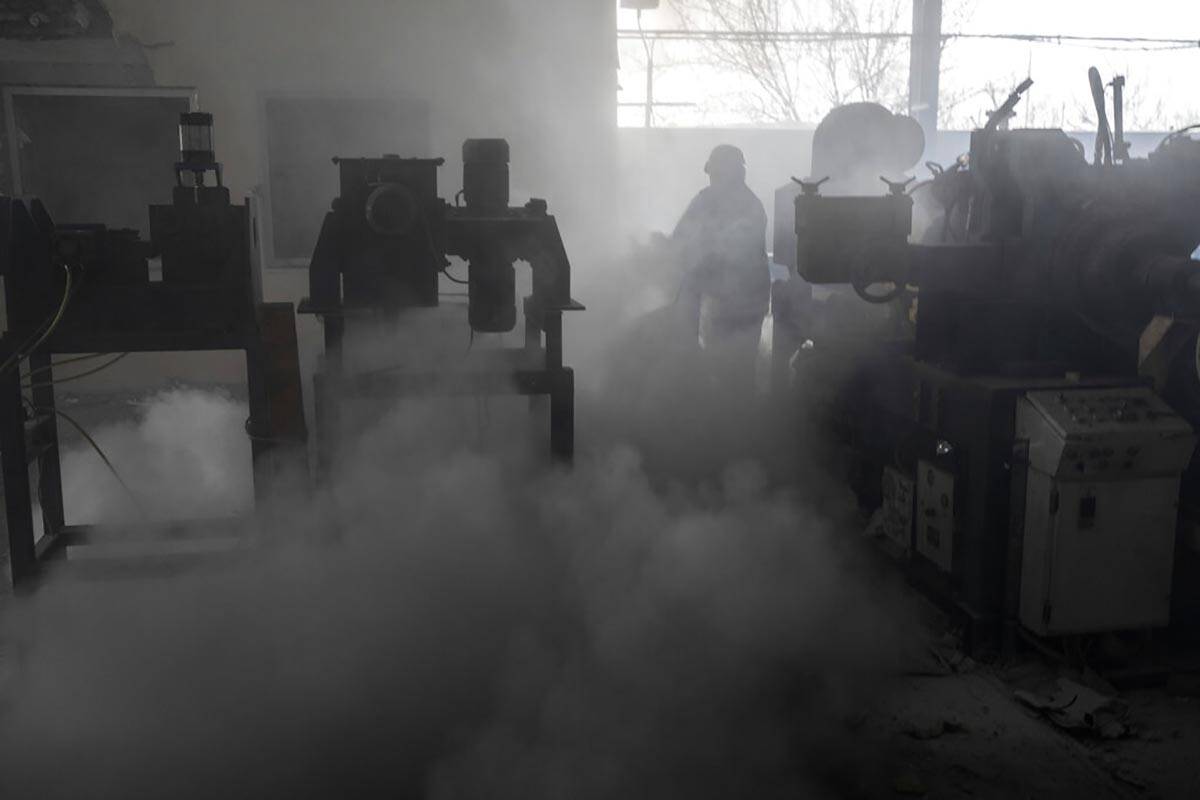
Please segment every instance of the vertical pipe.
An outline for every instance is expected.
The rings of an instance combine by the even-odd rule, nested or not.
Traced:
[[[31,390],[31,398],[35,407],[49,415],[40,428],[48,446],[38,460],[38,491],[45,535],[54,536],[62,530],[65,524],[57,418],[55,412],[55,392],[53,384],[52,359],[50,354],[41,353],[29,356],[31,374],[37,378]]]
[[[654,45],[648,40],[642,27],[642,9],[638,8],[637,13],[637,23],[646,55],[646,88],[645,97],[644,128],[653,128],[654,86]]]
[[[547,371],[560,370],[563,366],[562,317],[562,310],[545,311],[542,323],[545,334],[545,344],[546,348],[545,361],[545,367]]]
[[[943,5],[942,0],[913,0],[913,30],[910,55],[909,114],[920,123],[926,137],[927,147],[932,147],[936,138],[938,123]]]
[[[340,435],[341,419],[340,398],[336,395],[342,391],[342,386],[335,373],[326,371],[327,367],[321,367],[312,375],[315,424],[315,475],[318,485],[326,487],[330,484],[337,458],[336,444]]]
[[[19,367],[15,365],[0,375],[0,470],[3,476],[3,495],[8,537],[8,546],[12,581],[15,586],[33,577],[37,569],[30,480],[25,435],[25,415],[21,400]],[[3,357],[7,357],[9,348],[1,348]]]
[[[648,48],[647,62],[646,95],[644,127],[649,128],[653,127],[654,87],[654,62],[652,48]]]
[[[551,377],[553,386],[550,401],[550,427],[552,456],[557,460],[569,463],[573,460],[575,447],[574,412],[574,380],[573,371],[569,369],[561,369]]]
[[[1114,159],[1118,162],[1123,162],[1129,159],[1130,144],[1125,140],[1124,109],[1124,89],[1126,82],[1125,76],[1115,76],[1112,84],[1114,91]]]
[[[268,488],[272,471],[271,460],[273,429],[271,424],[267,394],[263,351],[261,337],[250,331],[244,346],[247,380],[249,415],[246,425],[251,440],[252,462],[252,479],[256,508],[264,508],[269,497]]]

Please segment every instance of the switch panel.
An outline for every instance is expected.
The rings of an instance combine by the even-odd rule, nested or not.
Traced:
[[[1025,490],[1020,619],[1024,628],[1046,636],[1154,628],[1168,624],[1181,474],[1191,459],[1196,441],[1190,426],[1147,386],[1031,392],[1017,405],[1016,438],[1028,443],[1029,462]]]

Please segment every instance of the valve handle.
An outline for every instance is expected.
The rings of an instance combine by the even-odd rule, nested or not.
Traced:
[[[906,194],[907,188],[915,179],[915,177],[910,177],[903,181],[891,181],[885,176],[880,176],[880,180],[885,183],[888,187],[891,195],[898,196],[902,196]]]
[[[831,179],[827,176],[816,181],[799,179],[793,176],[791,180],[800,186],[804,196],[814,197],[820,195],[820,187],[825,183]]]

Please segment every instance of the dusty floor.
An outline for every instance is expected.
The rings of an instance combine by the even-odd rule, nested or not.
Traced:
[[[1177,675],[1165,684],[1120,693],[1095,675],[1089,679],[1112,699],[1119,712],[1119,737],[1106,740],[1093,729],[1069,732],[1018,699],[1018,691],[1057,684],[1059,679],[1084,680],[1079,673],[1028,651],[1005,663],[981,664],[939,644],[930,648],[928,662],[916,657],[907,674],[895,677],[878,704],[850,722],[853,743],[863,755],[860,772],[842,781],[846,796],[866,798],[904,797],[1025,799],[1058,798],[1177,800],[1200,796],[1200,675]],[[933,626],[929,635],[943,643]]]
[[[1105,742],[1076,739],[1014,701],[1012,688],[991,669],[982,667],[970,673],[941,676],[914,676],[899,678],[887,703],[862,719],[856,736],[864,752],[882,755],[875,763],[865,765],[859,788],[863,797],[913,796],[933,798],[1172,798],[1200,798],[1200,705],[1187,698],[1171,698],[1161,691],[1143,691],[1128,699],[1136,728],[1127,739]]]
[[[845,737],[855,756],[848,765],[839,763],[829,777],[830,796],[867,799],[896,797],[1029,799],[1054,798],[1137,798],[1170,800],[1200,797],[1200,679],[1184,675],[1166,685],[1115,694],[1123,706],[1124,735],[1113,739],[1069,733],[1017,699],[1016,691],[1054,682],[1061,670],[1034,652],[1005,664],[979,664],[939,646],[920,650],[905,674],[895,676],[876,702],[861,709],[835,736]],[[21,688],[11,648],[0,640],[0,714],[6,699]],[[77,410],[88,424],[98,424],[117,414],[112,409],[84,406]],[[933,612],[927,624],[931,641],[939,641],[945,623]]]
[[[1195,681],[1188,679],[1153,688],[1118,693],[1125,735],[1108,741],[1094,734],[1074,735],[1056,726],[1044,715],[1017,701],[1016,689],[1052,681],[1065,672],[1034,653],[1002,666],[977,663],[938,646],[930,649],[928,660],[916,656],[904,675],[895,675],[873,704],[845,721],[845,729],[830,733],[840,752],[856,754],[848,763],[842,757],[825,782],[830,796],[867,800],[896,797],[1025,799],[1060,798],[1173,800],[1200,797],[1200,702]],[[10,651],[0,641],[0,709],[22,685]]]

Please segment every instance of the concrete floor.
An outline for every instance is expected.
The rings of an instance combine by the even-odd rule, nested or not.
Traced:
[[[880,693],[881,700],[850,721],[852,743],[862,755],[859,771],[840,780],[839,796],[868,799],[893,797],[1015,799],[1061,798],[1171,800],[1200,797],[1200,674],[1177,675],[1165,684],[1120,693],[1090,671],[1087,676],[1030,651],[1002,663],[986,664],[973,661],[949,645],[942,616],[919,598],[913,600],[925,608],[925,629],[931,640],[926,651],[915,655],[905,674],[895,676]],[[1017,690],[1045,691],[1060,678],[1091,683],[1123,706],[1124,737],[1108,740],[1093,734],[1070,733],[1016,698]]]
[[[886,703],[870,712],[857,728],[856,739],[868,757],[855,792],[862,797],[917,796],[931,798],[1093,798],[1162,798],[1166,800],[1200,797],[1200,764],[1194,755],[1200,751],[1200,705],[1187,698],[1172,698],[1160,690],[1142,691],[1129,698],[1135,730],[1129,738],[1109,742],[1075,739],[1014,701],[1012,688],[991,668],[980,668],[972,673],[897,678]]]
[[[1120,693],[1120,698],[1128,707],[1128,736],[1119,739],[1079,738],[1064,731],[1014,698],[1015,688],[1054,679],[1061,671],[1035,654],[1004,666],[980,664],[959,656],[915,658],[903,674],[893,676],[873,703],[845,721],[845,729],[831,733],[840,754],[822,781],[834,797],[868,800],[897,797],[1011,799],[1069,798],[1171,800],[1200,797],[1200,700],[1189,682],[1176,687],[1176,694],[1162,687]],[[0,640],[0,715],[23,683],[10,647]],[[931,642],[941,634],[931,627]]]
[[[943,645],[937,658],[921,646],[905,674],[894,676],[872,704],[861,709],[836,736],[854,756],[848,761],[839,758],[825,778],[833,797],[873,799],[900,797],[951,798],[1060,798],[1173,800],[1200,797],[1200,699],[1191,679],[1161,687],[1122,692],[1119,699],[1127,705],[1129,734],[1121,739],[1076,738],[1015,699],[1014,690],[1053,680],[1060,670],[1036,654],[1002,665],[979,664],[953,655],[948,662]],[[0,640],[0,715],[10,698],[22,690],[11,644]],[[100,425],[122,415],[123,406],[82,403],[75,408],[87,425]],[[945,621],[931,610],[925,625],[931,642],[943,640]],[[0,597],[0,610],[9,598]]]

